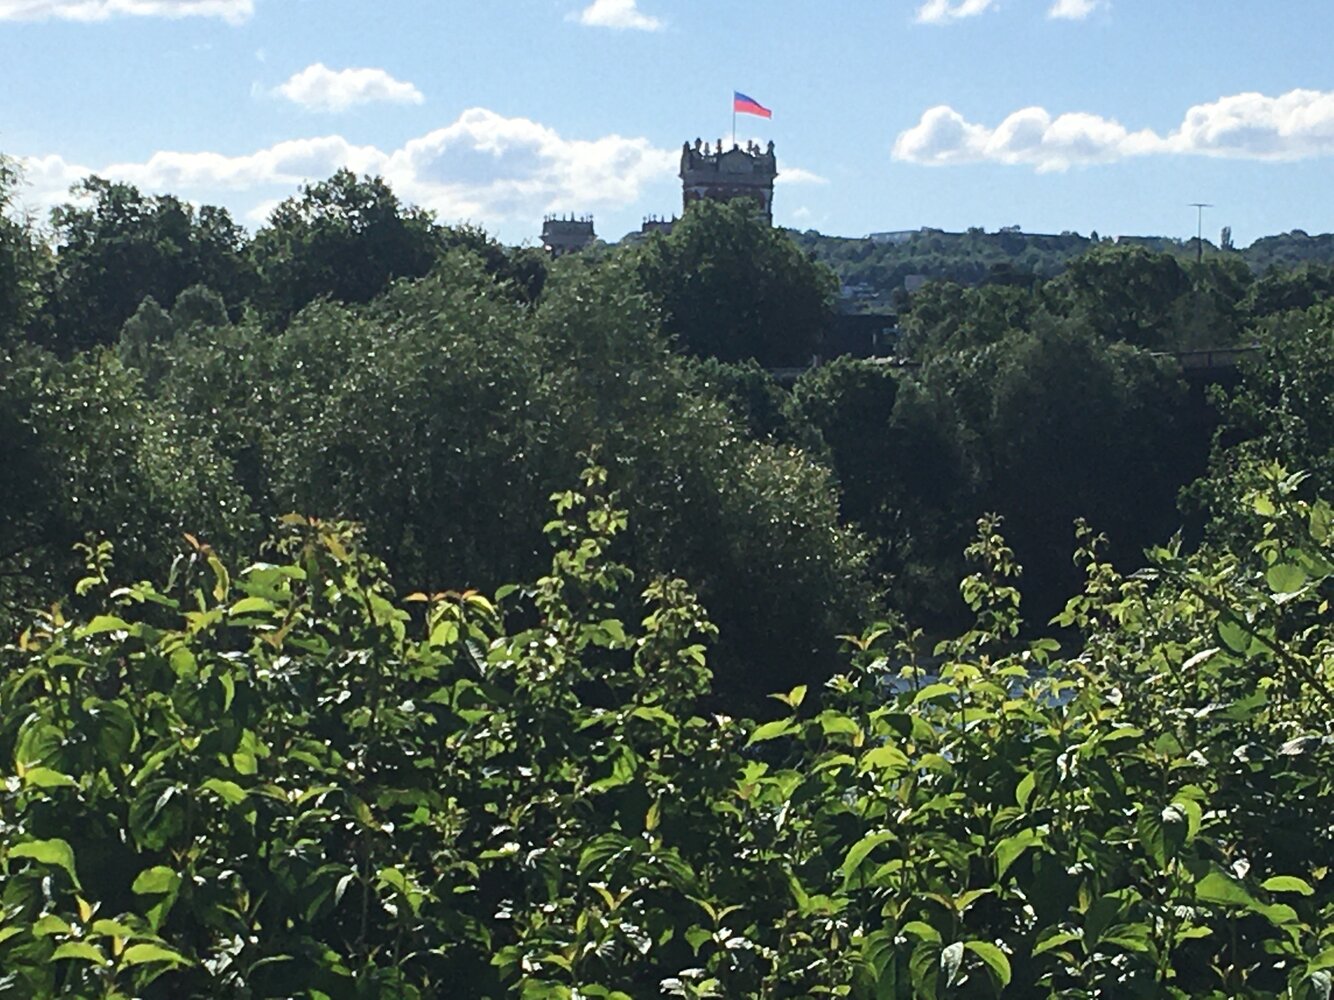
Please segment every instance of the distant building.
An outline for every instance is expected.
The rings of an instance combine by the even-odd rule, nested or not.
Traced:
[[[691,203],[707,199],[725,201],[749,199],[754,201],[767,222],[772,225],[773,192],[777,169],[773,142],[769,143],[766,150],[751,141],[743,148],[734,143],[730,150],[724,150],[721,139],[714,148],[696,138],[693,148],[689,143],[683,144],[680,171],[683,189],[683,208],[688,209]]]
[[[629,232],[622,238],[621,243],[629,245],[640,243],[653,234],[658,233],[665,235],[670,234],[677,221],[675,217],[668,220],[653,214],[644,218],[640,229]]]
[[[670,234],[677,220],[676,218],[666,219],[653,215],[644,218],[640,231],[643,237],[654,233]]]
[[[908,230],[904,231],[898,231],[878,232],[869,234],[867,238],[875,243],[900,245],[908,242],[919,233],[919,230]]]
[[[569,217],[547,216],[543,221],[542,237],[543,247],[553,258],[585,248],[595,242],[594,222],[592,216]]]

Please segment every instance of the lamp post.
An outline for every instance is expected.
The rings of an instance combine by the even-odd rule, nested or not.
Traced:
[[[1197,263],[1202,263],[1202,254],[1203,250],[1202,235],[1202,226],[1203,210],[1215,206],[1207,203],[1190,203],[1190,207],[1197,207]]]

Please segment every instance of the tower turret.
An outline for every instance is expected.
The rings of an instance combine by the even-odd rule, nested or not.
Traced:
[[[721,139],[714,148],[696,138],[694,145],[683,143],[680,172],[683,188],[683,207],[687,210],[692,202],[707,199],[726,201],[740,198],[753,199],[766,220],[772,225],[773,186],[778,173],[773,143],[769,142],[766,150],[751,141],[743,148],[735,143],[725,151]]]

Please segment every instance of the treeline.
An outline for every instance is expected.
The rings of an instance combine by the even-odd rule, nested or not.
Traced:
[[[1318,376],[1318,362],[1293,366],[1292,351],[1319,352],[1321,333],[1288,345],[1303,324],[1325,331],[1329,276],[1313,266],[1254,279],[1234,262],[1213,258],[1198,266],[1140,248],[1099,247],[1052,280],[970,287],[928,284],[900,319],[907,365],[836,360],[783,387],[767,372],[819,354],[833,314],[836,280],[781,232],[759,224],[741,207],[703,204],[665,237],[554,262],[401,204],[381,180],[342,173],[283,202],[252,238],[218,210],[91,178],[44,229],[10,220],[3,232],[4,367],[0,374],[0,460],[14,472],[0,487],[0,602],[7,630],[67,589],[83,562],[75,546],[109,538],[124,575],[155,574],[189,533],[227,554],[251,550],[285,512],[356,520],[404,588],[489,588],[541,571],[546,498],[569,483],[590,456],[608,469],[631,514],[618,556],[645,580],[665,573],[690,579],[722,631],[715,657],[719,697],[754,701],[773,688],[827,676],[837,660],[835,639],[878,608],[943,632],[959,624],[962,553],[977,518],[994,511],[1034,581],[1027,589],[1038,619],[1058,610],[1075,578],[1073,521],[1083,517],[1110,536],[1114,561],[1133,568],[1144,548],[1187,526],[1197,538],[1223,489],[1197,485],[1184,509],[1177,496],[1206,471],[1218,417],[1161,349],[1269,343],[1226,423],[1215,466],[1261,435],[1267,452],[1302,468],[1322,468],[1322,434],[1290,434],[1276,447],[1265,407],[1293,405],[1287,379]]]
[[[865,286],[879,297],[874,306],[885,309],[902,303],[905,280],[914,276],[968,285],[1025,282],[1059,276],[1074,261],[1097,248],[1134,247],[1172,258],[1182,265],[1195,261],[1200,249],[1195,239],[1178,240],[1162,237],[1125,237],[1115,240],[1093,233],[1086,237],[1070,231],[1056,235],[1022,233],[1016,229],[988,233],[978,228],[954,234],[929,228],[890,239],[831,237],[812,231],[791,233],[800,248],[834,270],[843,284]],[[1334,264],[1334,234],[1309,235],[1302,230],[1261,238],[1242,250],[1234,247],[1226,229],[1217,246],[1205,240],[1203,258],[1225,267],[1236,265],[1258,278],[1275,270],[1290,270],[1313,264],[1324,271]]]

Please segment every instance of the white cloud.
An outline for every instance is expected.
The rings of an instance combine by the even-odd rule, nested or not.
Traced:
[[[52,18],[86,22],[103,21],[113,17],[126,16],[181,18],[195,16],[220,18],[234,24],[242,23],[252,16],[254,9],[254,0],[0,0],[0,20],[43,20]]]
[[[1085,113],[1068,113],[1053,117],[1045,108],[1033,107],[1014,112],[994,128],[970,122],[952,108],[944,105],[926,110],[918,124],[900,134],[893,146],[894,159],[928,165],[988,162],[1032,166],[1040,172],[1066,170],[1070,167],[1106,163],[1143,155],[1196,155],[1244,159],[1292,160],[1334,155],[1334,92],[1296,90],[1275,98],[1253,93],[1236,95],[1190,108],[1179,127],[1165,136],[1148,129],[1133,132],[1112,119]]]
[[[320,63],[316,63],[293,75],[273,92],[309,110],[325,112],[340,112],[358,105],[379,102],[406,104],[423,104],[423,94],[411,83],[397,80],[381,68],[353,68],[335,71]]]
[[[629,29],[649,31],[659,31],[664,25],[661,19],[642,13],[637,7],[637,0],[593,0],[588,6],[580,11],[570,15],[570,19],[575,20],[584,25],[617,29]]]
[[[1053,19],[1084,20],[1100,7],[1106,5],[1106,0],[1055,0],[1048,12],[1048,17]]]
[[[465,111],[455,122],[389,151],[354,144],[339,135],[290,140],[248,154],[232,156],[214,152],[158,152],[143,161],[115,163],[90,168],[52,156],[23,159],[29,200],[45,207],[67,201],[69,185],[91,173],[134,184],[147,192],[166,192],[206,201],[228,191],[243,197],[226,199],[228,204],[245,203],[241,214],[252,220],[262,219],[277,198],[293,193],[298,184],[326,178],[340,168],[383,176],[403,200],[437,211],[445,221],[474,220],[493,225],[509,221],[530,222],[548,212],[623,208],[637,202],[646,186],[673,178],[680,152],[656,148],[648,139],[611,135],[593,139],[569,139],[530,119],[505,117],[482,108]]]
[[[941,24],[980,15],[995,5],[996,0],[926,0],[917,11],[916,20],[923,23]]]
[[[783,167],[779,172],[776,183],[781,184],[813,184],[822,185],[828,183],[828,179],[807,169],[796,167]]]

